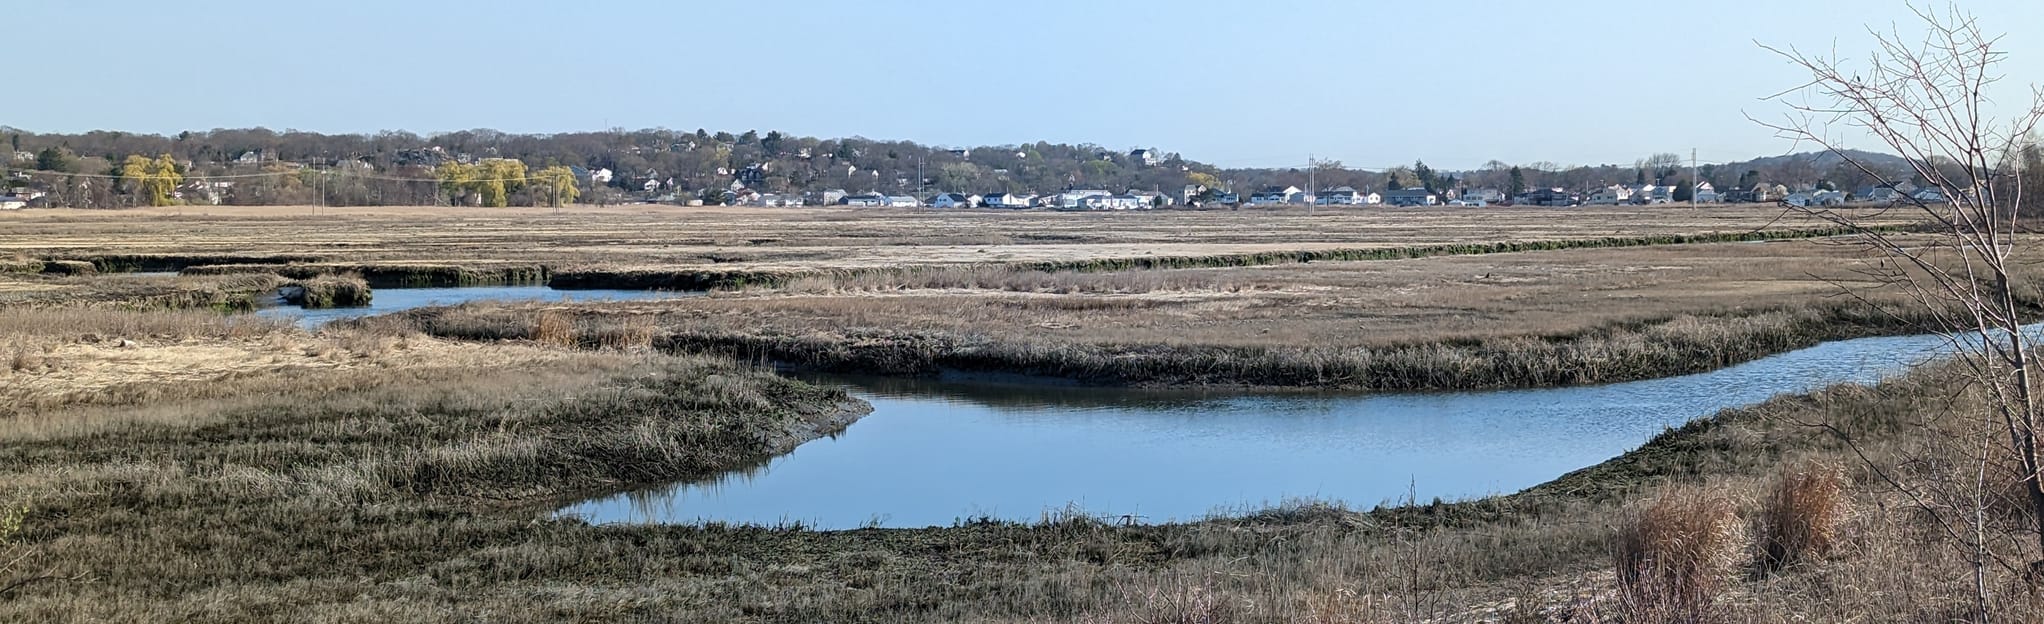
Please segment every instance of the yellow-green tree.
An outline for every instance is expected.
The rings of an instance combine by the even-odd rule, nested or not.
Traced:
[[[452,161],[447,161],[440,164],[435,171],[436,176],[440,181],[441,189],[448,194],[451,201],[458,203],[468,203],[470,195],[475,194],[480,171],[476,166]]]
[[[175,162],[167,153],[154,159],[137,154],[128,157],[120,169],[120,177],[134,188],[147,196],[152,206],[165,206],[172,204],[172,194],[182,179]]]
[[[533,196],[535,203],[543,201],[554,207],[573,202],[579,198],[579,190],[577,186],[577,178],[570,168],[556,165],[543,169],[532,176],[533,186]]]
[[[527,176],[527,168],[523,162],[515,159],[492,159],[483,161],[480,165],[480,176],[477,182],[477,189],[482,205],[492,207],[504,207],[508,205],[510,195],[518,192],[524,188]]]

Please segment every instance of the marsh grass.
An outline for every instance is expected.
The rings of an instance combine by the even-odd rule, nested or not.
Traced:
[[[1627,513],[1619,526],[1614,547],[1617,576],[1626,609],[1639,621],[1704,622],[1716,618],[1718,601],[1737,570],[1746,547],[1736,502],[1721,492],[1695,488],[1670,489]]]
[[[1839,546],[1851,505],[1847,478],[1843,470],[1836,466],[1817,462],[1806,462],[1784,468],[1766,494],[1757,520],[1758,526],[1760,563],[1764,569],[1777,570],[1797,563],[1818,560],[1832,554]]]
[[[1636,452],[1519,495],[1358,511],[1313,503],[1187,524],[1129,527],[1069,513],[1026,524],[982,520],[939,529],[818,532],[794,526],[594,526],[544,515],[554,502],[749,465],[835,421],[845,398],[719,358],[550,349],[505,344],[483,347],[474,359],[432,367],[355,366],[301,376],[285,369],[178,386],[166,393],[38,408],[35,413],[0,418],[0,499],[35,498],[19,538],[59,575],[89,574],[93,582],[38,585],[0,604],[0,619],[29,621],[196,620],[470,621],[665,620],[692,622],[1129,622],[1134,621],[1325,622],[1496,621],[1505,613],[1628,622],[1609,569],[1631,503],[1697,486],[1752,492],[1797,457],[1840,452],[1821,435],[1782,423],[1832,414],[1875,425],[1966,406],[1939,394],[1953,376],[1928,371],[1873,388],[1841,388],[1728,412],[1659,437]],[[1733,620],[1882,619],[1881,614],[1948,615],[1964,585],[1946,582],[1965,568],[1941,546],[1903,513],[1892,526],[1856,515],[1837,556],[1753,580],[1726,579],[1718,612]],[[40,334],[65,337],[147,324],[195,337],[249,330],[183,320],[145,321],[111,313]],[[363,340],[430,340],[395,325],[364,323],[321,333],[367,332]],[[1653,553],[1712,551],[1656,537]],[[1716,534],[1677,522],[1642,535]],[[1702,568],[1657,555],[1647,570]],[[1721,517],[1689,508],[1678,517]]]
[[[344,275],[323,275],[291,281],[283,286],[284,299],[288,302],[310,309],[358,307],[370,305],[373,297],[373,292],[368,282],[358,275],[348,274]]]

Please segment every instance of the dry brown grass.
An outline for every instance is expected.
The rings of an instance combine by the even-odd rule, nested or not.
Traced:
[[[556,215],[546,211],[417,207],[337,208],[318,211],[271,207],[194,207],[178,211],[24,211],[0,215],[0,253],[40,258],[156,254],[187,257],[212,255],[316,257],[335,262],[379,264],[446,263],[478,267],[538,263],[556,268],[657,269],[832,269],[1185,256],[1309,250],[1383,248],[1508,241],[1539,241],[1747,231],[1767,226],[1792,229],[1812,224],[1778,220],[1783,211],[1771,206],[1581,208],[1566,211],[1495,208],[1322,210],[1310,217],[1302,212],[1146,212],[1142,213],[974,212],[819,209],[769,210],[640,206],[603,208],[581,207]]]
[[[576,328],[569,317],[557,311],[541,311],[534,320],[531,336],[534,341],[544,344],[560,347],[575,347],[578,343]]]
[[[1619,525],[1614,550],[1619,583],[1626,608],[1640,621],[1701,622],[1715,617],[1718,598],[1737,570],[1745,545],[1735,502],[1723,493],[1700,488],[1681,488],[1668,491],[1631,511]]]
[[[1761,564],[1768,569],[1778,569],[1801,562],[1816,560],[1833,554],[1842,540],[1841,532],[1851,508],[1846,475],[1838,466],[1813,461],[1786,467],[1770,488],[1763,501],[1758,520]]]

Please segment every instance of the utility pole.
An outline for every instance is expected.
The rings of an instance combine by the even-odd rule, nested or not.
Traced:
[[[1696,149],[1692,147],[1692,156],[1691,160],[1692,168],[1691,182],[1692,186],[1690,205],[1694,209],[1697,205],[1697,190],[1700,184],[1700,180],[1698,172]]]
[[[1313,155],[1309,154],[1309,187],[1306,198],[1307,200],[1309,217],[1313,216],[1317,200],[1317,163],[1316,159]]]

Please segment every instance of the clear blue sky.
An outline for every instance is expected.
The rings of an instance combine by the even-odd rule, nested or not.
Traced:
[[[1899,0],[1726,0],[1654,4],[1635,0],[1366,2],[1354,0],[1011,0],[1003,1],[817,0],[549,2],[535,1],[167,2],[20,0],[0,15],[4,41],[24,65],[0,111],[0,123],[37,131],[121,130],[151,132],[254,126],[327,132],[440,131],[485,127],[514,132],[660,127],[899,139],[954,146],[1046,141],[1158,147],[1222,165],[1292,166],[1312,154],[1368,168],[1422,158],[1443,168],[1472,167],[1492,158],[1513,162],[1627,163],[1653,152],[1698,150],[1705,161],[1735,160],[1791,150],[1742,114],[1778,114],[1779,106],[1756,99],[1798,83],[1797,73],[1753,42],[1788,43],[1864,56],[1865,27],[1913,19]],[[2033,34],[2044,21],[2044,1],[1964,2],[1994,31]],[[2044,82],[2044,41],[2010,37],[2006,73],[2019,82]]]

